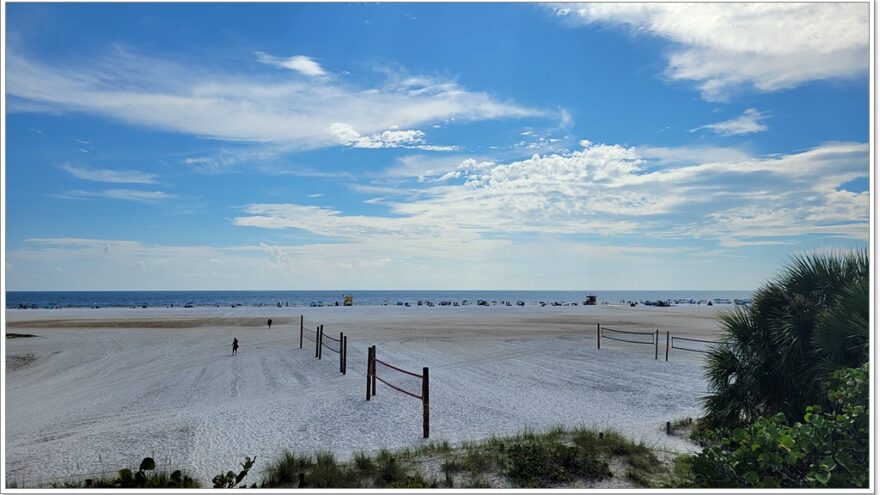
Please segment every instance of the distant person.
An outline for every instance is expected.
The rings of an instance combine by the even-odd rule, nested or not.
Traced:
[[[232,354],[233,356],[237,355],[239,346],[237,338],[234,338],[232,345]]]
[[[272,323],[272,319],[268,319],[268,328],[271,329]]]

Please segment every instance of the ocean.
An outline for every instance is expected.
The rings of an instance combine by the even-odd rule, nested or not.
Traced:
[[[462,304],[476,304],[480,299],[490,304],[515,304],[520,301],[529,306],[559,304],[563,305],[582,304],[588,294],[595,295],[598,303],[616,304],[629,302],[662,301],[680,305],[694,304],[700,301],[713,301],[717,304],[732,304],[734,300],[749,300],[752,295],[752,291],[686,290],[646,290],[616,291],[612,290],[550,291],[447,290],[435,291],[403,290],[399,291],[373,290],[348,291],[337,290],[305,291],[299,290],[271,291],[6,291],[6,308],[125,307],[206,307],[227,306],[322,306],[342,304],[344,295],[352,295],[354,305],[392,305],[403,304],[418,305],[419,301],[438,305],[443,302]]]

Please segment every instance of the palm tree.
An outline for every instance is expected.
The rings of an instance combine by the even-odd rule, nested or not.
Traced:
[[[821,379],[839,367],[856,367],[868,361],[869,263],[867,250],[855,252],[804,255],[793,257],[777,278],[765,284],[754,294],[752,306],[747,309],[738,308],[721,316],[722,341],[709,352],[706,369],[710,392],[703,400],[706,414],[702,421],[703,426],[731,426],[780,411],[790,418],[799,418],[807,405],[825,403]]]

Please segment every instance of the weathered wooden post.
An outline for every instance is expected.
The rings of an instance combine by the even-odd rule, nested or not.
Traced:
[[[597,349],[601,349],[601,324],[597,322]]]
[[[299,348],[302,349],[303,347],[303,340],[304,320],[304,315],[301,315],[300,328],[300,333]]]
[[[368,350],[367,363],[367,369],[366,392],[366,400],[370,402],[371,392],[371,382],[372,368],[373,364],[372,361],[374,348],[369,346]]]
[[[318,330],[317,340],[318,342],[318,360],[322,359],[323,329],[323,325],[319,325]]]
[[[422,396],[423,404],[423,438],[429,438],[429,368],[424,366],[423,371]]]
[[[321,327],[317,326],[315,330],[316,334],[315,335],[315,341],[316,345],[315,352],[315,357],[318,358],[319,356],[319,350],[320,344],[318,336],[319,336],[319,328]]]
[[[659,359],[658,358],[659,348],[659,329],[655,329],[655,360]]]
[[[672,434],[671,422],[667,421],[666,424],[666,434],[668,435]]]
[[[668,330],[666,333],[666,353],[665,360],[668,362],[669,351],[670,347],[670,333]]]
[[[344,362],[343,343],[344,337],[343,332],[340,332],[339,342],[339,346],[340,372],[344,374]]]
[[[377,356],[376,345],[372,346],[373,351],[372,358],[372,369],[371,388],[371,392],[374,397],[376,394],[376,363],[377,359],[376,354]]]
[[[343,366],[342,371],[343,375],[346,375],[347,369],[347,336],[344,336],[343,339],[342,350],[343,348]]]

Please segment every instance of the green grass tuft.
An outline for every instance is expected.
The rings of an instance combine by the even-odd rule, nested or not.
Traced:
[[[352,459],[355,469],[362,475],[369,475],[374,473],[376,469],[376,464],[371,457],[362,451],[359,451],[354,454]]]
[[[264,471],[263,485],[270,487],[293,487],[298,484],[298,473],[305,473],[313,464],[311,456],[307,454],[298,454],[285,450],[280,458],[270,463]]]

